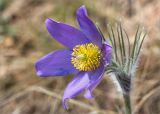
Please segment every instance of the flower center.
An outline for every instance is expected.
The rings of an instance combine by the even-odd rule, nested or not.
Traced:
[[[82,71],[87,71],[94,70],[99,67],[101,58],[101,50],[98,48],[99,47],[91,43],[87,43],[89,44],[78,45],[73,48],[73,51],[71,61],[75,68]]]

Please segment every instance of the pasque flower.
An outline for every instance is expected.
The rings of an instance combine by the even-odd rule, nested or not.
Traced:
[[[110,63],[111,57],[111,53],[112,47],[105,41],[103,41],[102,35],[90,18],[88,16],[85,6],[81,6],[77,11],[76,13],[78,22],[80,26],[80,30],[73,27],[69,25],[63,23],[57,22],[51,19],[47,19],[46,22],[46,27],[51,36],[55,39],[62,44],[67,47],[67,49],[59,50],[50,53],[38,60],[35,65],[36,69],[38,75],[42,77],[53,76],[65,76],[69,74],[75,74],[75,76],[71,82],[69,83],[64,92],[63,101],[63,105],[67,110],[67,100],[76,96],[85,91],[85,92],[84,96],[89,99],[93,97],[92,90],[99,84],[103,77],[106,69],[106,66]]]

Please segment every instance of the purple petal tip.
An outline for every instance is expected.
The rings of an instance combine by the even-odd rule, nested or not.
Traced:
[[[68,103],[68,98],[67,100],[66,98],[62,100],[62,103],[65,110],[68,110],[69,109],[68,105],[67,101]]]
[[[86,8],[85,5],[83,5],[79,8]]]
[[[45,21],[46,28],[53,20],[49,18],[48,17]]]
[[[84,95],[85,98],[88,99],[93,99],[94,97],[91,91],[89,89]]]
[[[41,71],[37,71],[37,75],[40,76],[42,76],[42,72]]]

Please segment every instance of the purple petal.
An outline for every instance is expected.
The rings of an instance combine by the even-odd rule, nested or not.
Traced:
[[[97,45],[101,48],[102,46],[102,39],[101,35],[98,30],[94,23],[90,19],[87,14],[87,10],[86,10],[85,6],[81,6],[77,11],[77,19],[79,23],[80,27],[83,32],[91,42]]]
[[[47,29],[51,36],[61,43],[62,44],[66,46],[71,49],[76,46],[76,45],[81,44],[89,43],[89,41],[85,35],[79,30],[69,25],[62,23],[60,23],[50,19],[47,19],[46,21],[46,25]]]
[[[54,52],[52,52],[50,53],[38,60],[35,65],[37,73],[37,75],[44,77],[51,76],[64,76],[70,74],[75,74],[77,71],[73,66],[71,63],[71,55],[72,51],[66,50],[58,50]]]
[[[90,89],[88,90],[90,93],[89,95],[91,95],[91,91],[93,90],[100,81],[98,81],[102,79],[102,76],[104,72],[104,67],[102,64],[99,68],[93,71],[85,72],[79,72],[77,76],[75,76],[75,77],[69,84],[65,90],[63,98],[63,105],[65,109],[68,109],[67,102],[70,99],[77,96],[83,92],[84,92],[85,89]]]
[[[86,89],[84,88],[87,88],[90,81],[87,73],[85,72],[81,72],[79,73],[78,74],[78,75],[74,77],[74,78],[68,85],[64,92],[63,101],[63,105],[65,109],[68,109],[67,102],[69,99],[75,97],[81,93]]]
[[[105,60],[105,65],[109,65],[110,61],[111,63],[112,51],[112,47],[106,42],[104,42],[102,49],[103,57],[104,62]]]
[[[105,68],[103,64],[101,64],[101,65],[97,70],[96,72],[91,72],[87,75],[89,75],[91,81],[87,91],[86,92],[84,96],[85,96],[85,98],[89,99],[93,98],[93,96],[92,92],[94,89],[95,88],[96,88],[103,78],[105,70]]]

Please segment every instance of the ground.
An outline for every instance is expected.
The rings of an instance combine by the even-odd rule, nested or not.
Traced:
[[[72,76],[62,77],[57,77],[41,78],[36,75],[34,64],[38,59],[49,52],[58,49],[63,49],[64,47],[51,38],[46,30],[44,22],[46,18],[50,17],[58,21],[61,21],[78,27],[75,16],[76,9],[83,4],[88,8],[90,17],[97,23],[107,37],[107,32],[106,27],[108,23],[114,24],[117,20],[121,21],[124,28],[129,35],[130,39],[133,39],[138,25],[144,26],[145,30],[149,32],[143,45],[136,76],[133,80],[132,93],[132,103],[135,114],[159,114],[160,112],[160,62],[159,58],[160,56],[160,2],[159,0],[141,0],[137,1],[129,0],[103,0],[99,1],[93,0],[88,0],[84,1],[80,0],[75,1],[73,0],[29,0],[1,0],[0,3],[0,110],[1,114],[76,114],[99,114],[103,113],[112,114],[122,114],[123,110],[123,102],[121,94],[118,92],[111,79],[106,75],[104,80],[100,84],[94,91],[95,99],[89,100],[84,99],[82,95],[70,101],[70,110],[67,111],[62,108],[61,99],[64,90],[68,82],[71,80]]]

